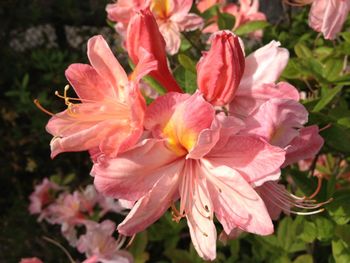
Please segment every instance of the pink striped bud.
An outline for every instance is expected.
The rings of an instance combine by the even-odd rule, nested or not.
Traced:
[[[231,102],[234,97],[242,77],[244,71],[245,59],[238,37],[229,31],[220,31],[212,35],[212,44],[210,49],[208,52],[204,53],[197,65],[197,82],[198,88],[203,94],[206,100],[212,104],[218,106],[222,106]]]

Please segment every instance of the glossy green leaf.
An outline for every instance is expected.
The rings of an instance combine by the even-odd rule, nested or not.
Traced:
[[[241,26],[234,30],[234,33],[240,36],[248,34],[252,32],[266,28],[268,25],[269,27],[269,23],[265,21],[253,21],[242,25]]]

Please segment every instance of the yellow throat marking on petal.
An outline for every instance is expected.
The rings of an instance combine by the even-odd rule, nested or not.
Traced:
[[[181,156],[186,155],[194,146],[197,140],[198,135],[194,132],[188,129],[182,129],[182,130],[175,126],[178,124],[176,123],[172,120],[170,120],[164,127],[162,132],[163,136],[167,139],[167,143],[168,147],[178,155]]]
[[[170,10],[171,5],[170,0],[152,0],[151,5],[151,9],[156,15],[157,16],[162,19],[166,19],[169,16]]]

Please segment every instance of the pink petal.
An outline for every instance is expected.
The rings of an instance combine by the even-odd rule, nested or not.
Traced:
[[[274,99],[270,99],[259,107],[253,114],[247,117],[245,121],[247,127],[240,133],[255,135],[262,137],[273,145],[283,148],[287,146],[291,141],[294,138],[299,135],[298,129],[302,128],[308,119],[308,113],[303,105],[293,100]]]
[[[278,147],[273,146],[261,139],[253,136],[234,135],[230,137],[226,144],[219,147],[214,147],[212,151],[205,157],[218,166],[225,165],[237,171],[246,179],[248,183],[253,183],[256,185],[260,185],[265,181],[279,178],[279,169],[285,158],[285,151]]]
[[[202,29],[204,25],[204,19],[199,16],[195,14],[191,13],[190,13],[178,20],[177,23],[181,31],[192,31],[198,29]]]
[[[117,60],[114,56],[107,43],[101,35],[90,38],[88,42],[88,56],[91,64],[102,78],[109,82],[111,86],[115,88],[115,93],[116,97],[121,96],[124,84],[125,86],[128,82],[128,79],[126,73]]]
[[[299,93],[297,89],[289,83],[283,82],[279,82],[277,85],[272,83],[259,85],[244,89],[239,88],[233,101],[230,103],[229,108],[230,114],[236,116],[245,117],[250,115],[261,105],[268,100],[272,98],[289,99],[299,101]]]
[[[319,152],[322,147],[324,142],[323,138],[319,134],[319,130],[316,125],[312,125],[301,129],[300,131],[300,135],[291,141],[290,146],[287,150],[286,156],[286,160],[282,167],[284,167],[288,165],[299,161],[300,160],[312,158]]]
[[[348,14],[350,10],[350,2],[347,0],[318,0],[313,2],[309,15],[309,24],[314,30],[318,32],[322,32],[326,39],[334,39],[337,33],[341,31],[343,25],[347,18]]]
[[[181,38],[179,28],[176,24],[170,22],[168,23],[164,22],[166,23],[161,23],[160,22],[159,29],[161,33],[164,38],[166,45],[166,51],[168,54],[173,55],[177,53],[180,47],[181,43]]]
[[[216,257],[216,243],[217,235],[215,225],[213,222],[213,208],[212,203],[210,199],[207,184],[204,178],[202,178],[195,182],[197,185],[194,190],[194,199],[192,203],[188,208],[186,216],[188,225],[190,230],[191,239],[194,246],[199,256],[206,260],[214,260]],[[211,214],[210,218],[202,215],[206,211],[202,208],[204,203],[207,207],[207,210],[209,210]],[[205,211],[203,212],[199,212],[200,209]]]
[[[210,195],[213,202],[216,216],[223,226],[225,232],[228,234],[237,227],[245,231],[261,235],[268,235],[273,233],[273,225],[263,202],[257,193],[253,189],[241,176],[241,175],[231,168],[221,165],[217,166],[212,164],[211,160],[202,162],[206,176]]]
[[[152,139],[142,141],[137,147],[121,154],[117,158],[111,159],[107,159],[94,164],[91,174],[95,177],[94,182],[96,189],[106,195],[119,199],[126,199],[132,201],[136,201],[148,192],[153,187],[155,183],[163,177],[174,174],[180,169],[181,164],[177,162],[173,163],[177,158],[175,154],[166,148],[163,141]]]
[[[270,43],[262,47],[251,54],[246,58],[245,63],[245,70],[240,84],[239,89],[248,89],[255,86],[266,83],[274,83],[279,77],[282,72],[286,66],[288,62],[289,57],[289,53],[287,49],[280,48],[280,43],[275,41],[271,41]]]
[[[158,68],[149,74],[154,78],[168,91],[173,91],[182,92],[181,88],[180,88],[169,70],[165,50],[165,42],[160,32],[156,21],[150,10],[146,8],[141,10],[131,18],[127,31],[127,37],[126,44],[129,56],[134,64],[138,63],[140,59],[140,49],[141,47],[154,56],[158,63]]]
[[[107,97],[114,97],[114,90],[112,86],[107,82],[98,74],[94,68],[89,65],[85,64],[71,64],[65,72],[66,77],[70,83],[73,87],[79,98],[87,100],[96,101],[102,100]]]
[[[174,165],[177,169],[172,171],[168,169],[166,176],[162,176],[154,185],[152,189],[137,202],[123,222],[119,224],[118,229],[119,233],[129,236],[137,233],[143,230],[156,221],[170,206],[175,196],[178,189],[178,185],[179,175],[177,171],[181,170],[181,166],[183,166],[183,161],[179,161]],[[134,188],[137,184],[137,182],[134,182]]]

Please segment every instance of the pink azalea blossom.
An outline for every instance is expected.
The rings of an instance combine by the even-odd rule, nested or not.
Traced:
[[[308,119],[308,112],[301,104],[294,100],[278,99],[270,99],[259,107],[254,113],[245,119],[246,126],[240,133],[247,134],[256,135],[263,138],[273,145],[286,149],[286,159],[283,166],[287,166],[300,160],[310,158],[316,155],[323,145],[323,138],[318,134],[318,129],[316,125],[303,128]],[[279,184],[275,181],[271,182],[266,182],[262,185],[256,188],[257,191],[263,199],[272,219],[277,219],[281,211],[288,213],[310,214],[319,212],[318,208],[324,204],[320,204],[308,202],[305,198],[299,198],[287,192],[284,186]],[[294,208],[313,211],[301,212],[291,210]]]
[[[116,228],[115,224],[112,221],[106,220],[100,223],[92,223],[87,225],[87,229],[86,234],[82,235],[79,239],[77,243],[77,247],[78,251],[85,254],[87,258],[84,263],[129,263],[133,262],[132,256],[126,251],[120,250],[122,243],[118,243],[112,236]]]
[[[219,31],[211,36],[211,40],[212,44],[210,49],[208,52],[204,53],[197,65],[197,69],[198,75],[197,80],[198,88],[202,93],[207,101],[216,106],[222,106],[230,103],[235,95],[244,71],[244,62],[245,64],[244,54],[241,47],[239,38],[229,31]]]
[[[180,47],[181,41],[181,37],[180,33],[184,31],[190,31],[204,27],[202,18],[197,15],[190,12],[192,4],[192,0],[156,0],[138,1],[140,0],[126,1],[120,0],[116,3],[107,5],[106,11],[110,20],[117,22],[116,30],[125,36],[125,30],[135,10],[136,11],[149,7],[154,15],[159,27],[159,29],[165,40],[166,44],[166,50],[169,54],[173,55],[177,53]]]
[[[50,181],[46,178],[42,181],[42,183],[35,186],[35,189],[33,193],[29,196],[30,201],[29,210],[30,214],[39,214],[43,212],[43,208],[47,205],[53,201],[53,198],[50,196],[52,191],[56,191],[60,189],[60,187],[56,184],[55,183]],[[39,217],[39,218],[43,217],[43,215]]]
[[[243,119],[254,112],[259,106],[271,98],[299,100],[299,94],[297,89],[288,83],[282,82],[275,84],[288,62],[289,56],[288,50],[279,47],[280,43],[272,40],[270,43],[264,46],[247,56],[245,60],[245,69],[241,81],[234,98],[230,104],[229,108],[230,114],[239,117]]]
[[[52,224],[61,224],[61,231],[64,237],[69,241],[71,245],[75,245],[77,240],[77,235],[75,227],[77,225],[84,225],[87,221],[86,216],[82,213],[85,209],[81,202],[80,193],[76,191],[72,194],[62,193],[58,198],[55,203],[51,204],[47,209],[47,215],[45,219]]]
[[[214,108],[198,93],[191,96],[186,94],[169,93],[156,99],[149,107],[146,114],[145,125],[146,129],[152,132],[152,137],[146,138],[132,149],[112,159],[108,159],[94,165],[92,173],[95,177],[95,184],[98,190],[113,197],[137,201],[125,220],[117,228],[122,235],[132,235],[143,230],[158,219],[168,208],[172,206],[175,220],[186,217],[194,246],[201,257],[212,261],[216,256],[216,231],[213,219],[214,213],[227,234],[237,227],[245,231],[267,236],[273,232],[273,225],[263,202],[251,185],[260,185],[266,181],[279,178],[279,167],[284,161],[285,152],[281,148],[272,146],[256,136],[247,136],[235,134],[245,125],[238,119],[215,114]],[[175,208],[174,202],[180,198],[180,209]]]
[[[32,257],[34,258],[22,258],[20,262],[18,263],[43,263],[43,261],[36,257]]]
[[[207,3],[206,4],[199,2],[197,8],[199,5],[200,10],[203,8],[209,8],[216,4],[220,4],[220,12],[227,13],[233,15],[235,18],[235,23],[232,29],[233,31],[243,25],[250,22],[255,21],[266,21],[266,17],[264,13],[259,12],[259,0],[240,0],[238,5],[232,3],[226,4],[226,1],[202,1]],[[214,23],[211,24],[204,29],[203,32],[208,33],[213,33],[219,30],[216,20],[219,18],[214,17]],[[256,38],[261,38],[263,33],[262,29],[257,31],[253,32],[252,36]]]
[[[138,89],[138,82],[140,78],[156,67],[156,63],[150,54],[143,50],[142,57],[140,56],[139,62],[129,80],[127,75],[124,70],[114,56],[108,45],[102,36],[95,36],[88,41],[88,56],[92,66],[84,64],[72,64],[66,71],[66,76],[78,95],[80,99],[74,99],[64,96],[68,109],[60,113],[53,115],[46,128],[54,137],[51,143],[52,158],[61,152],[70,151],[81,151],[94,149],[97,152],[103,152],[105,155],[114,156],[119,152],[125,151],[135,143],[139,138],[143,131],[143,121],[145,106],[145,102]],[[76,104],[72,104],[71,100],[79,100],[83,103]]]
[[[318,32],[322,32],[326,39],[334,39],[337,33],[341,31],[343,25],[346,20],[348,15],[350,11],[350,0],[313,0],[309,15],[309,24],[314,30]]]

